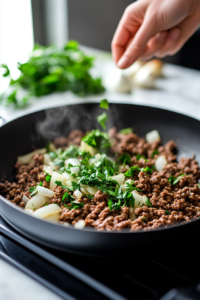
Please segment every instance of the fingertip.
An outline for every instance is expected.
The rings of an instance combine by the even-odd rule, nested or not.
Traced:
[[[130,59],[128,57],[124,56],[122,56],[118,62],[117,65],[118,68],[123,69],[128,68],[130,65]]]

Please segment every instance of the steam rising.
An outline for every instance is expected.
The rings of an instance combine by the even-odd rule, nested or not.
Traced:
[[[86,132],[86,131],[99,128],[101,129],[100,125],[96,121],[97,116],[106,110],[99,108],[99,104],[78,104],[76,105],[72,105],[61,107],[52,108],[45,111],[45,119],[41,121],[36,124],[36,129],[39,135],[47,140],[52,141],[55,137],[68,136],[69,132],[75,129],[79,129]],[[113,104],[110,107],[109,111],[106,111],[109,116],[109,119],[107,123],[107,128],[110,128],[114,126],[121,128],[120,124],[121,125],[119,108]]]

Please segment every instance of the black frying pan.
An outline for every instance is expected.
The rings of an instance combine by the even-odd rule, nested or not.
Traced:
[[[173,247],[182,240],[189,242],[193,238],[198,238],[196,235],[200,228],[200,219],[150,231],[129,232],[126,230],[119,232],[100,232],[96,231],[92,228],[85,228],[81,230],[75,229],[71,226],[67,227],[57,224],[50,223],[33,217],[26,214],[22,210],[0,196],[0,211],[3,217],[14,227],[19,231],[28,237],[38,242],[53,248],[76,253],[90,255],[110,255],[134,250],[138,248],[146,248],[148,253],[150,248],[160,249],[161,244],[165,246],[170,243]],[[85,104],[70,105],[37,112],[27,115],[6,124],[0,129],[0,179],[6,175],[9,181],[13,180],[14,165],[16,161],[17,156],[25,154],[31,151],[35,148],[43,147],[48,140],[53,140],[55,136],[67,135],[70,130],[78,128],[84,130],[92,129],[97,127],[96,121],[96,116],[99,112],[98,105],[93,103],[83,103]],[[178,145],[178,157],[182,155],[190,157],[194,153],[196,153],[196,158],[200,163],[200,122],[192,118],[166,110],[143,106],[128,104],[110,104],[110,108],[109,112],[110,116],[109,127],[114,125],[119,129],[128,127],[132,127],[138,135],[143,136],[151,130],[156,129],[160,132],[163,143],[172,139],[176,141]]]

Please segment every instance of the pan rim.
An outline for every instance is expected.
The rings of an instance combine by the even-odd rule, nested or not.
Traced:
[[[59,223],[54,223],[46,221],[42,219],[40,219],[34,218],[38,221],[47,222],[51,225],[55,225],[60,227],[61,228],[76,230],[80,230],[88,232],[93,232],[91,233],[97,232],[100,234],[139,234],[143,233],[144,234],[152,232],[156,232],[162,230],[169,230],[178,227],[190,224],[191,223],[200,221],[200,217],[199,219],[192,219],[189,221],[185,221],[178,223],[165,226],[161,226],[157,228],[146,230],[141,229],[136,231],[130,231],[129,229],[125,229],[117,231],[118,230],[112,231],[106,231],[108,230],[99,231],[94,228],[86,227],[79,229],[75,228],[74,226],[70,224],[66,227]],[[8,124],[24,117],[31,115],[51,109],[59,107],[72,106],[83,104],[98,104],[100,100],[86,100],[84,101],[78,100],[79,102],[63,104],[56,106],[52,106],[50,107],[37,110],[18,117],[5,123],[1,128],[5,127]],[[133,103],[128,101],[121,102],[114,100],[109,100],[111,105],[112,104],[122,104],[136,106],[144,107],[154,109],[161,111],[164,111],[187,118],[192,119],[195,121],[200,121],[200,120],[194,117],[181,113],[171,110],[155,106],[151,106],[144,104],[137,103]],[[7,200],[4,196],[0,195],[0,201],[3,201],[6,205],[10,205],[13,209],[17,209],[20,213],[26,214],[28,216],[32,217],[32,215],[29,215],[25,213],[23,209],[15,205]]]

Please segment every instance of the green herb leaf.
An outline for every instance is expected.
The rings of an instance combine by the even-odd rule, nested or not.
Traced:
[[[125,177],[133,177],[135,173],[136,172],[140,172],[140,168],[137,166],[132,166],[131,168],[124,173]]]
[[[134,190],[138,190],[136,191],[142,192],[142,190],[136,187],[134,184],[130,184],[126,182],[126,189],[128,192],[132,192]]]
[[[50,151],[49,154],[50,159],[53,160],[58,157],[58,154],[56,152]]]
[[[150,201],[151,200],[147,198],[147,200],[145,202],[148,207],[152,207],[152,205]]]
[[[169,176],[168,180],[171,184],[172,185],[176,185],[182,177],[186,176],[187,175],[183,173],[181,174],[177,177],[176,177],[172,175]]]
[[[200,183],[197,183],[197,186],[200,190]]]
[[[166,215],[167,214],[169,214],[171,213],[167,210],[165,210]]]
[[[131,128],[126,128],[122,129],[118,132],[125,135],[126,135],[133,132],[133,129]]]
[[[101,132],[98,128],[97,130],[93,130],[86,135],[82,140],[90,146],[95,147],[93,148],[98,148],[98,151],[101,153],[106,153],[111,146],[108,136],[109,135],[105,132]]]
[[[146,217],[143,217],[142,220],[146,220]]]
[[[104,99],[100,101],[100,108],[107,109],[108,111],[109,107],[109,104],[107,99]]]
[[[131,158],[130,154],[127,153],[123,153],[118,159],[118,161],[122,162],[123,164],[124,165],[129,164],[131,162]]]
[[[159,154],[158,150],[156,148],[152,153],[151,155],[153,159],[155,155]]]
[[[8,77],[10,75],[10,71],[7,65],[5,64],[1,64],[0,68],[1,67],[5,69],[5,73],[1,76],[5,77]]]
[[[54,165],[59,167],[63,167],[64,165],[64,160],[62,159],[58,159],[54,161]]]
[[[107,129],[106,128],[105,122],[108,120],[108,116],[105,112],[103,113],[97,117],[98,124],[99,122],[100,124],[101,125],[103,129]]]
[[[46,172],[46,175],[45,180],[48,182],[52,181],[51,180],[51,175],[50,174]]]

